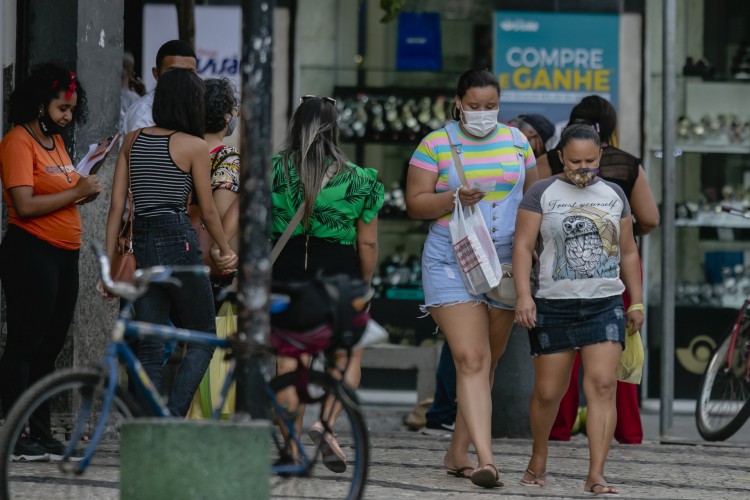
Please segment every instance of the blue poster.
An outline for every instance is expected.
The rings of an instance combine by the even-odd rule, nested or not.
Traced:
[[[421,12],[403,12],[399,15],[398,26],[397,51],[397,70],[438,71],[442,70],[441,30],[439,13]]]
[[[610,14],[552,13],[539,12],[496,11],[494,21],[494,70],[499,79],[501,89],[500,120],[505,121],[520,114],[538,113],[555,122],[567,122],[571,108],[585,96],[596,94],[608,100],[618,108],[619,16]]]

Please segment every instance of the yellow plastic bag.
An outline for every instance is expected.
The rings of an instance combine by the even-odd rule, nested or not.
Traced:
[[[617,380],[635,384],[640,384],[642,376],[642,370],[644,362],[644,350],[639,330],[632,334],[626,334],[625,343],[625,348],[621,355],[616,374]]]
[[[210,363],[207,371],[193,399],[188,414],[188,419],[206,419],[211,417],[213,410],[219,403],[221,389],[229,368],[229,361],[224,360],[224,351],[216,350]],[[216,318],[216,329],[217,337],[224,338],[237,331],[236,305],[226,300],[220,308]],[[227,418],[234,412],[235,404],[235,387],[233,383],[229,390],[226,401],[222,409],[221,418]]]

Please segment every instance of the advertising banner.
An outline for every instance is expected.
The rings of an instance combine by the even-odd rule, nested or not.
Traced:
[[[199,6],[195,6],[195,49],[197,57],[197,73],[203,78],[213,78],[226,77],[231,80],[239,92],[241,81],[239,66],[242,43],[242,11],[240,6]],[[148,89],[153,89],[156,83],[151,72],[158,49],[166,41],[178,38],[177,12],[174,5],[148,4],[144,6],[142,68],[142,77]]]
[[[618,107],[619,15],[602,14],[496,11],[494,19],[494,70],[499,79],[501,88],[500,120],[505,121],[520,114],[539,113],[555,122],[567,121],[570,109],[585,96],[595,94],[607,99]]]

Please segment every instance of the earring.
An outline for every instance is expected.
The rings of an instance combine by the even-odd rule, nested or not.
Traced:
[[[38,118],[41,118],[43,115],[43,109],[40,108],[38,115]]]

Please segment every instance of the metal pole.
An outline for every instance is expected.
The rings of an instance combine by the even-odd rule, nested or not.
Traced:
[[[248,414],[253,419],[267,419],[264,377],[268,369],[267,360],[258,347],[268,345],[270,325],[269,308],[271,269],[269,258],[268,225],[271,204],[270,195],[271,121],[272,43],[273,12],[275,5],[274,0],[243,0],[242,106],[241,110],[242,134],[240,143],[241,151],[240,229],[241,235],[239,260],[238,329],[240,339],[247,348],[237,353],[236,419],[245,420]]]
[[[675,302],[675,263],[674,256],[676,251],[675,232],[675,118],[675,94],[676,90],[675,59],[676,5],[675,0],[664,0],[663,11],[663,41],[662,136],[663,153],[662,164],[662,251],[661,261],[662,299],[661,383],[660,398],[660,436],[667,436],[673,425],[675,334],[674,322]]]

